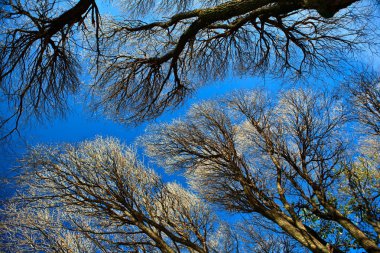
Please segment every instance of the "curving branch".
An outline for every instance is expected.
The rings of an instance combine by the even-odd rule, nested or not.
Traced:
[[[161,165],[169,170],[184,170],[190,180],[190,184],[206,199],[227,209],[243,213],[251,213],[263,217],[277,225],[282,231],[291,236],[305,247],[315,252],[344,252],[351,248],[360,247],[369,252],[379,252],[377,236],[378,230],[378,173],[374,172],[378,165],[371,156],[365,155],[358,157],[359,167],[347,165],[349,160],[347,153],[348,143],[344,141],[346,123],[350,117],[337,96],[330,96],[323,92],[293,89],[287,92],[282,93],[278,101],[273,102],[261,91],[246,92],[218,101],[204,103],[193,107],[184,119],[151,128],[143,140],[149,155],[153,156]],[[361,222],[355,221],[359,214],[362,218]],[[359,205],[361,209],[348,207]],[[367,177],[370,170],[373,178]],[[356,247],[350,243],[355,240]]]
[[[100,14],[95,0],[81,0],[63,12],[57,10],[63,6],[54,0],[37,2],[28,7],[29,0],[5,0],[0,17],[7,26],[1,30],[3,42],[0,52],[0,86],[12,110],[9,115],[1,119],[0,128],[11,127],[8,135],[17,130],[22,115],[36,115],[42,118],[50,113],[65,113],[66,95],[74,93],[80,89],[78,52],[89,56],[94,78],[93,91],[95,100],[94,107],[103,111],[114,119],[129,123],[136,123],[155,118],[168,109],[178,106],[198,88],[211,80],[220,79],[232,71],[242,75],[257,75],[266,72],[282,76],[288,73],[298,76],[318,68],[334,68],[335,60],[345,56],[359,45],[373,41],[361,39],[371,28],[361,21],[368,19],[364,9],[353,10],[350,5],[360,0],[336,0],[332,1],[312,0],[253,0],[209,1],[202,6],[190,0],[174,1],[137,0],[124,3],[129,8],[134,8],[140,17],[152,10],[168,9],[169,18],[149,23],[138,20],[130,20],[128,15],[124,20],[110,18],[101,24]],[[94,29],[88,29],[88,21]],[[78,29],[84,38],[79,38]]]
[[[112,117],[128,123],[134,123],[155,118],[169,108],[176,107],[195,90],[211,79],[223,78],[231,69],[241,74],[257,74],[268,71],[274,74],[284,75],[287,71],[293,72],[297,75],[317,67],[332,68],[335,63],[326,55],[333,54],[337,59],[339,52],[345,49],[351,50],[356,46],[363,30],[356,29],[352,26],[348,27],[341,22],[350,17],[343,14],[335,18],[331,17],[338,11],[357,1],[273,1],[269,0],[255,1],[245,1],[228,1],[214,6],[181,12],[164,21],[148,23],[129,21],[111,22],[109,27],[104,29],[104,56],[98,70],[100,74],[94,84],[95,95],[100,96],[96,108],[102,109]],[[110,49],[107,45],[113,45]]]

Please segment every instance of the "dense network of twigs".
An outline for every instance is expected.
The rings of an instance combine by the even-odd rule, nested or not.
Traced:
[[[318,90],[294,89],[282,93],[276,98],[258,90],[242,93],[215,102],[205,102],[193,107],[185,118],[171,123],[153,126],[141,140],[149,155],[169,170],[183,170],[193,190],[201,195],[197,196],[176,183],[166,183],[138,159],[134,150],[111,138],[83,142],[79,145],[43,146],[36,147],[23,159],[21,172],[16,178],[20,189],[0,210],[0,247],[18,252],[38,251],[51,252],[126,252],[254,252],[289,253],[310,251],[328,253],[362,249],[368,252],[379,252],[380,210],[379,134],[374,127],[379,124],[378,111],[380,98],[378,78],[362,75],[358,82],[347,85],[348,96],[344,97]],[[226,224],[219,220],[205,200],[233,213],[245,214],[241,224]]]
[[[127,252],[162,252],[171,253],[188,251],[193,252],[227,252],[223,245],[234,239],[226,237],[229,228],[216,224],[216,217],[207,204],[191,193],[175,183],[165,183],[151,170],[147,168],[137,159],[135,151],[116,140],[99,138],[93,141],[85,142],[76,147],[68,145],[57,148],[45,147],[36,147],[24,161],[24,172],[17,177],[20,186],[24,188],[22,193],[9,202],[5,210],[1,214],[4,219],[0,232],[4,241],[0,240],[1,249],[16,252],[40,251],[47,252]],[[217,233],[223,227],[224,233]]]
[[[223,100],[201,104],[192,108],[186,118],[151,128],[145,138],[148,153],[169,170],[184,170],[193,187],[207,200],[234,212],[255,213],[271,221],[306,247],[315,252],[344,252],[356,247],[362,248],[369,252],[379,252],[380,219],[379,204],[380,199],[379,184],[379,133],[377,129],[379,122],[379,88],[378,78],[371,79],[367,76],[361,76],[357,82],[349,87],[352,106],[349,111],[338,96],[310,90],[292,90],[282,93],[276,102],[262,92],[256,91],[233,96]],[[363,136],[356,144],[351,140],[350,135]],[[360,123],[354,129],[348,130],[348,126],[356,121]]]
[[[1,24],[0,36],[1,40],[0,51],[0,86],[2,93],[2,100],[8,101],[8,109],[11,111],[0,118],[0,128],[10,127],[6,131],[2,138],[6,137],[17,131],[22,115],[27,116],[32,115],[42,117],[51,114],[63,114],[66,109],[67,95],[77,91],[81,82],[79,78],[81,68],[77,53],[77,30],[82,28],[85,33],[85,20],[90,18],[98,36],[100,21],[99,9],[94,1],[80,1],[70,9],[62,13],[59,11],[61,3],[57,1],[23,1],[3,0],[1,4],[0,20]]]
[[[380,175],[379,171],[380,99],[379,76],[360,73],[345,85],[346,97],[309,89],[292,89],[272,99],[260,90],[232,95],[225,99],[195,105],[184,119],[152,127],[142,140],[149,155],[170,171],[182,170],[202,199],[176,183],[166,183],[137,159],[135,151],[114,139],[99,138],[75,146],[37,147],[24,157],[21,173],[16,178],[21,190],[0,209],[0,243],[2,248],[19,252],[203,252],[292,252],[306,248],[314,252],[343,252],[359,248],[371,252],[380,252]],[[376,26],[368,0],[217,0],[200,2],[189,0],[134,0],[117,2],[121,8],[108,16],[101,14],[99,0],[62,1],[58,0],[0,0],[0,141],[19,131],[21,122],[31,117],[40,119],[66,113],[69,96],[89,88],[93,97],[93,108],[102,111],[113,119],[134,124],[157,117],[167,110],[179,106],[193,91],[212,80],[221,79],[232,73],[239,75],[259,75],[267,73],[277,76],[298,77],[316,70],[339,69],[339,61],[363,47],[376,43]],[[243,213],[249,218],[260,217],[234,228],[218,220],[206,200],[228,211]],[[83,86],[81,79],[83,66],[90,70],[91,85]]]
[[[17,131],[20,120],[32,114],[43,117],[51,113],[64,113],[68,95],[79,91],[82,59],[84,55],[92,61],[93,86],[95,107],[110,115],[114,119],[130,123],[136,123],[157,117],[168,108],[176,107],[196,89],[210,80],[222,78],[232,71],[242,75],[255,75],[265,72],[281,75],[291,73],[297,76],[318,67],[328,68],[336,66],[337,59],[362,43],[372,43],[368,36],[372,27],[366,12],[369,8],[359,6],[349,7],[356,0],[322,1],[305,1],[301,0],[287,1],[262,0],[226,1],[208,1],[204,4],[187,0],[179,1],[144,1],[138,0],[119,3],[128,12],[123,16],[101,18],[96,0],[80,0],[74,5],[53,0],[36,1],[22,0],[2,0],[1,5],[0,85],[4,102],[9,104],[9,113],[1,117],[0,129],[6,129],[4,137]],[[148,21],[157,18],[161,21],[153,22]],[[155,13],[164,13],[158,17]]]

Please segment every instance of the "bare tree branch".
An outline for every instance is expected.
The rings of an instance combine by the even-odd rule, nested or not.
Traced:
[[[376,164],[368,163],[363,171],[348,166],[347,143],[344,138],[348,133],[344,131],[348,116],[339,97],[309,90],[294,90],[280,94],[279,102],[272,102],[263,92],[257,91],[236,95],[229,99],[206,103],[193,107],[185,119],[151,129],[145,138],[148,154],[156,158],[163,167],[174,170],[184,169],[193,187],[208,200],[231,210],[246,213],[256,213],[271,221],[304,246],[315,252],[345,251],[353,245],[349,242],[354,239],[359,246],[369,252],[379,251],[376,231],[368,230],[368,226],[378,225],[377,218],[366,218],[358,225],[353,214],[361,213],[347,208],[350,204],[345,194],[349,194],[354,201],[362,202],[356,195],[364,189],[367,193],[362,200],[370,201],[370,197],[378,197],[377,190],[378,178],[371,180],[362,174],[369,168],[377,170]],[[378,210],[378,202],[368,202],[368,217],[374,217],[374,210]],[[339,185],[343,185],[351,190],[342,195]],[[364,156],[365,161],[370,161],[368,156]]]
[[[3,94],[7,99],[10,112],[0,119],[0,128],[8,128],[7,134],[0,136],[2,140],[18,130],[22,115],[28,116],[33,115],[44,117],[50,113],[64,113],[66,109],[66,95],[76,93],[80,84],[78,74],[81,68],[75,50],[75,27],[83,26],[88,15],[92,14],[92,21],[99,32],[99,11],[94,0],[82,0],[60,15],[56,15],[60,4],[56,1],[19,1],[6,0],[1,2],[2,10],[0,17],[2,25],[1,31],[0,58],[0,88]]]
[[[215,217],[205,203],[175,183],[166,184],[151,170],[145,168],[137,159],[134,151],[113,139],[98,139],[94,141],[82,143],[79,147],[65,146],[57,148],[41,147],[34,149],[24,161],[25,172],[18,177],[21,187],[25,188],[26,192],[13,198],[2,211],[4,218],[2,233],[9,241],[10,246],[21,251],[37,248],[55,248],[59,252],[66,252],[66,246],[70,251],[77,252],[82,249],[73,244],[63,245],[58,244],[68,236],[73,236],[85,241],[93,248],[107,252],[120,251],[149,252],[179,252],[187,250],[191,252],[213,252],[218,245],[211,242],[218,238],[213,235],[217,228]],[[47,218],[40,223],[38,219],[41,215]]]
[[[188,0],[172,1],[137,0],[119,3],[141,18],[151,12],[167,10],[168,18],[159,17],[158,21],[146,22],[127,16],[123,19],[104,16],[102,24],[96,0],[79,0],[73,7],[54,0],[35,1],[25,0],[3,0],[0,18],[4,25],[1,29],[0,62],[0,86],[11,112],[0,120],[0,128],[9,128],[5,137],[17,131],[23,115],[36,115],[42,118],[52,113],[65,113],[66,96],[77,92],[80,88],[79,75],[81,71],[79,53],[88,57],[88,61],[93,64],[91,73],[94,77],[93,90],[95,101],[94,108],[102,110],[114,119],[129,123],[137,123],[157,117],[166,110],[178,106],[196,89],[211,80],[220,79],[232,71],[240,75],[259,75],[265,72],[282,76],[289,72],[295,77],[314,70],[337,67],[336,61],[363,45],[375,43],[370,38],[373,33],[373,26],[367,12],[370,8],[350,4],[363,2],[356,0],[313,1],[254,0],[210,1],[200,3]]]

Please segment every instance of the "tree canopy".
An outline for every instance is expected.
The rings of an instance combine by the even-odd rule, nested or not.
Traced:
[[[307,89],[295,89],[281,93],[276,99],[261,90],[236,94],[219,101],[210,101],[194,106],[184,119],[165,124],[152,126],[141,140],[148,154],[169,171],[182,171],[198,197],[174,183],[163,183],[153,171],[148,169],[137,159],[134,151],[114,139],[99,139],[82,143],[78,146],[36,147],[23,160],[22,173],[16,177],[22,190],[13,198],[2,212],[4,218],[3,229],[10,247],[26,250],[44,250],[53,253],[56,246],[66,252],[66,246],[75,251],[98,249],[105,252],[133,250],[137,252],[238,252],[283,249],[285,253],[308,249],[313,252],[344,252],[354,249],[363,249],[369,252],[379,252],[380,212],[379,205],[380,195],[378,115],[380,110],[378,81],[362,76],[357,84],[345,87],[352,94],[343,98],[337,94]],[[229,212],[245,214],[245,224],[235,226],[221,222],[213,211],[213,204]],[[269,233],[260,231],[270,228]]]
[[[281,1],[267,0],[200,1],[160,1],[146,0],[120,1],[121,14],[101,15],[98,5],[106,3],[93,0],[80,0],[75,4],[52,0],[37,1],[21,0],[1,0],[0,85],[4,100],[8,103],[10,112],[1,117],[0,126],[6,137],[16,131],[21,120],[31,115],[43,118],[52,114],[65,113],[67,96],[89,88],[80,82],[84,64],[89,67],[89,72],[93,77],[90,87],[94,99],[93,106],[116,120],[129,123],[136,123],[157,117],[167,109],[178,106],[197,88],[214,79],[220,79],[232,71],[240,75],[259,75],[265,72],[278,75],[290,74],[294,76],[309,72],[318,67],[327,68],[337,66],[337,60],[361,46],[372,45],[377,42],[374,29],[376,25],[368,2],[356,0],[337,0],[331,1],[309,0]]]
[[[358,152],[348,136],[353,135],[347,127],[351,117],[338,97],[315,91],[302,89],[284,92],[275,102],[260,91],[240,94],[222,101],[201,104],[193,108],[184,120],[153,128],[146,139],[148,154],[155,157],[166,168],[173,170],[184,169],[193,186],[207,200],[234,212],[257,213],[276,224],[306,247],[315,252],[330,252],[332,246],[337,253],[344,244],[347,250],[356,243],[369,252],[378,252],[379,215],[378,134],[366,138],[366,151]],[[361,97],[362,93],[354,92],[355,107],[362,112],[359,116],[366,115],[363,127],[372,131],[377,122],[378,111],[372,109],[379,106],[375,99],[369,102]],[[377,91],[372,87],[378,83],[378,79],[374,83],[362,82],[359,89],[367,89],[367,96],[377,97]]]
[[[121,144],[117,140],[99,138],[93,141],[82,143],[79,147],[67,146],[56,148],[42,147],[34,149],[30,156],[25,158],[24,173],[19,177],[25,190],[6,210],[9,219],[6,223],[8,231],[9,249],[19,252],[31,251],[58,252],[94,252],[98,250],[106,252],[132,251],[139,252],[179,252],[185,248],[197,252],[219,252],[223,249],[217,250],[218,243],[222,236],[217,234],[217,228],[213,226],[216,218],[204,202],[175,183],[164,183],[153,171],[146,168],[136,158],[135,151]]]
[[[150,168],[134,147],[126,145],[114,138],[98,138],[76,144],[42,145],[33,148],[22,158],[18,172],[13,181],[19,187],[16,194],[3,203],[0,212],[0,242],[5,251],[26,252],[260,252],[313,252],[324,253],[353,251],[380,252],[380,174],[379,170],[380,130],[380,82],[379,73],[358,73],[339,87],[343,90],[296,87],[276,93],[264,89],[236,92],[223,98],[194,105],[184,117],[168,123],[151,125],[139,140],[149,159],[167,171],[185,176],[186,184],[168,182]],[[375,1],[359,0],[225,0],[202,1],[145,0],[117,1],[118,9],[105,15],[101,0],[78,0],[73,2],[53,0],[0,0],[0,90],[1,94],[0,139],[4,140],[17,131],[22,120],[49,118],[66,113],[69,97],[87,94],[91,98],[90,107],[122,123],[137,124],[157,117],[167,110],[178,106],[196,90],[211,81],[224,79],[227,75],[260,76],[266,74],[291,80],[332,69],[342,72],[346,70],[341,63],[362,50],[371,51],[379,43]],[[241,220],[235,224],[223,220],[218,211],[237,214]]]

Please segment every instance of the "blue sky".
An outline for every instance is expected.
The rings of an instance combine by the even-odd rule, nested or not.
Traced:
[[[69,110],[64,118],[52,118],[43,122],[37,122],[33,120],[26,124],[20,127],[21,137],[14,135],[9,143],[3,144],[0,148],[0,174],[2,178],[6,178],[12,175],[12,170],[17,164],[17,159],[21,158],[28,148],[38,144],[42,144],[53,145],[63,143],[77,143],[84,140],[94,139],[96,136],[115,137],[127,144],[134,145],[137,137],[141,136],[144,132],[148,124],[154,124],[164,122],[168,122],[185,114],[193,103],[198,103],[202,101],[226,95],[234,90],[243,89],[249,89],[258,86],[264,86],[273,89],[281,87],[280,81],[249,78],[237,78],[230,77],[223,81],[214,82],[200,89],[180,107],[167,112],[156,120],[135,126],[130,126],[121,124],[108,119],[103,115],[97,115],[92,113],[88,110],[86,102],[81,102],[82,100],[77,98],[71,99],[69,106]],[[6,199],[11,191],[3,186],[0,192],[0,199]],[[174,175],[163,175],[165,181],[178,180],[183,181]],[[163,170],[159,168],[157,173],[164,174]],[[3,108],[6,105],[2,104]]]
[[[155,120],[141,124],[136,126],[126,125],[107,119],[104,115],[91,113],[89,109],[86,101],[78,97],[70,98],[69,109],[64,117],[51,118],[42,122],[38,122],[33,119],[20,127],[21,136],[13,135],[12,140],[8,143],[0,144],[0,178],[6,178],[12,175],[12,170],[17,164],[17,159],[21,158],[28,148],[38,144],[53,145],[64,143],[77,143],[86,140],[94,139],[96,136],[111,137],[115,137],[129,145],[135,145],[136,138],[144,134],[146,127],[150,124],[156,124],[164,122],[169,122],[176,118],[183,116],[188,110],[192,104],[219,97],[225,96],[235,90],[246,89],[252,89],[256,87],[262,87],[275,93],[282,89],[286,89],[287,86],[293,86],[295,83],[287,82],[283,79],[276,79],[269,77],[253,78],[231,76],[222,81],[218,81],[210,82],[195,92],[182,106],[166,112],[160,117]],[[331,88],[335,87],[339,84],[339,80],[344,77],[335,75],[322,81],[317,79],[309,79],[307,85],[320,86],[320,85]],[[380,60],[371,56],[362,58],[367,60],[374,69],[378,71],[380,64]],[[165,175],[163,168],[159,168],[155,167],[159,174],[163,175],[165,181],[182,180],[174,175]],[[9,191],[3,186],[0,190],[0,199],[8,198]],[[84,85],[89,84],[90,80],[88,77],[83,77]],[[154,166],[144,157],[149,166]],[[0,103],[1,109],[7,105]],[[297,85],[306,85],[301,82]]]

